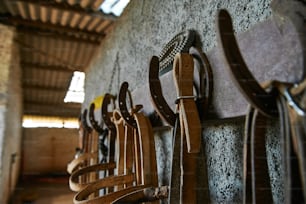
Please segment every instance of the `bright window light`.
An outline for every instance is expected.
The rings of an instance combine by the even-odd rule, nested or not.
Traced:
[[[117,16],[120,16],[124,9],[130,1],[131,0],[105,0],[100,7],[103,12],[107,14],[112,13]]]
[[[84,89],[85,73],[83,72],[75,71],[72,78],[68,91],[64,99],[65,104],[66,103],[68,102],[83,103],[85,94],[84,93]]]
[[[79,124],[78,119],[72,118],[66,118],[54,117],[34,116],[30,116],[26,115],[28,116],[23,116],[23,121],[22,126],[25,128],[36,128],[40,127],[55,128],[75,128],[75,129],[79,128]]]

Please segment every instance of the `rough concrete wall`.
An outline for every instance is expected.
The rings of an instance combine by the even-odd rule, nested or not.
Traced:
[[[21,133],[22,100],[21,79],[21,70],[19,66],[19,58],[18,47],[14,44],[13,40],[15,33],[14,29],[10,27],[0,25],[0,37],[1,41],[0,54],[0,58],[1,62],[0,69],[1,80],[0,85],[0,105],[1,113],[0,119],[1,123],[0,132],[0,178],[0,192],[2,196],[0,198],[0,203],[6,203],[9,198],[9,196],[16,184],[19,175],[20,155]]]
[[[102,43],[101,51],[87,73],[86,80],[86,95],[85,104],[87,104],[96,96],[106,92],[117,93],[119,85],[124,81],[129,81],[131,90],[133,90],[147,83],[148,69],[148,64],[152,55],[158,55],[165,44],[177,33],[187,29],[195,29],[201,37],[202,50],[206,51],[210,50],[217,44],[215,24],[217,9],[222,8],[228,9],[230,13],[234,15],[234,28],[238,33],[245,31],[253,25],[267,18],[271,15],[271,10],[269,6],[270,0],[257,0],[253,1],[249,0],[238,1],[212,1],[191,0],[178,1],[174,0],[168,1],[155,1],[137,0],[131,2],[117,22],[115,27]],[[119,58],[119,66],[114,65],[117,53]],[[112,90],[108,90],[113,74]],[[111,72],[116,71],[115,75]],[[115,66],[118,70],[114,70]]]
[[[66,173],[67,164],[74,158],[75,149],[78,145],[78,129],[56,128],[23,128],[22,159],[22,170],[21,174],[26,175],[56,173]]]
[[[273,57],[276,66],[270,68],[271,62],[261,67],[260,60],[269,61],[267,56],[261,49],[263,44],[267,45],[268,52],[272,50],[283,53],[278,55],[282,59],[289,54],[287,46],[294,47],[292,51],[300,54],[302,49],[291,34],[286,36],[290,40],[283,43],[284,35],[288,29],[277,24],[274,20],[271,12],[270,1],[255,0],[251,1],[203,1],[199,0],[173,1],[136,1],[131,2],[122,16],[118,21],[112,31],[102,43],[101,49],[86,75],[86,97],[83,108],[88,107],[93,98],[107,92],[118,94],[119,86],[123,81],[128,81],[134,97],[141,100],[145,106],[152,106],[148,96],[148,89],[140,93],[137,89],[143,89],[148,83],[148,64],[152,55],[158,55],[162,48],[174,35],[183,30],[190,29],[196,30],[200,37],[202,50],[208,53],[209,57],[213,62],[213,69],[217,67],[217,88],[213,91],[219,95],[232,94],[233,85],[227,86],[230,78],[224,75],[225,62],[218,58],[223,54],[217,44],[215,23],[216,19],[217,9],[224,8],[228,10],[233,18],[234,28],[242,42],[243,53],[247,52],[247,58],[253,66],[252,69],[257,75],[261,81],[274,77],[284,80],[296,80],[301,72],[295,72],[303,64],[302,60],[290,58],[294,65],[290,64],[285,72],[276,68],[285,66],[287,62]],[[219,114],[203,124],[203,149],[202,156],[206,155],[209,180],[209,189],[213,203],[242,203],[242,154],[244,117],[225,119],[220,119],[231,115]],[[170,164],[172,140],[170,128],[155,129],[155,140],[157,152],[158,169],[160,185],[169,185]],[[269,166],[271,172],[275,203],[283,202],[283,193],[281,189],[281,168],[276,158],[280,158],[279,149],[279,144],[275,136],[278,129],[277,124],[270,124],[271,130],[268,135],[268,146],[270,150],[268,154]],[[213,104],[225,100],[223,107],[220,103],[216,112],[231,108],[230,104],[243,101],[243,106],[238,106],[238,112],[232,111],[234,117],[245,113],[246,103],[237,89],[237,94],[232,97],[231,101],[227,101],[227,98],[213,98]],[[268,29],[270,24],[277,32],[270,36]],[[281,43],[270,44],[277,35]],[[166,87],[165,94],[174,90]],[[205,168],[205,163],[201,162],[199,168]],[[259,38],[263,38],[261,43],[254,43]],[[279,44],[285,44],[280,50]],[[266,28],[262,30],[261,22]],[[290,68],[294,75],[290,75]],[[255,50],[252,45],[257,45]],[[204,178],[199,177],[199,182]],[[257,32],[253,32],[256,26]],[[169,81],[167,77],[164,81]]]

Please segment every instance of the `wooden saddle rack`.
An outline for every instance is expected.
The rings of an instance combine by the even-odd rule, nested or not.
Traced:
[[[283,180],[284,186],[283,190],[284,198],[284,203],[304,203],[306,196],[306,167],[305,163],[306,149],[305,141],[306,133],[306,110],[302,107],[301,95],[305,94],[306,80],[302,79],[299,83],[294,84],[285,82],[275,81],[266,82],[260,85],[249,70],[240,52],[234,33],[231,18],[229,14],[226,10],[221,10],[218,14],[218,19],[219,41],[222,45],[232,79],[244,97],[250,104],[246,118],[245,125],[244,148],[244,176],[243,181],[244,185],[243,198],[243,203],[273,203],[273,197],[271,185],[265,145],[265,136],[268,120],[279,120],[280,133],[279,138],[281,146],[282,164],[284,171]]]
[[[170,181],[168,186],[159,186],[154,137],[151,123],[141,110],[142,105],[133,105],[131,94],[127,82],[122,83],[118,98],[118,108],[115,107],[115,97],[109,94],[105,94],[101,110],[101,120],[103,124],[96,121],[94,114],[94,104],[89,107],[89,119],[91,127],[87,124],[87,109],[80,118],[80,144],[77,156],[68,166],[67,170],[71,175],[69,182],[71,190],[78,192],[73,199],[74,204],[127,203],[159,203],[163,199],[167,199],[169,204],[184,203],[200,203],[199,196],[201,196],[201,202],[212,202],[209,190],[206,160],[204,165],[202,185],[199,189],[197,159],[203,147],[202,140],[203,124],[207,118],[211,102],[213,86],[213,77],[211,67],[205,54],[193,46],[191,41],[194,37],[194,32],[186,32],[182,38],[180,49],[185,51],[174,54],[174,58],[166,58],[167,49],[163,50],[162,60],[155,56],[151,58],[149,68],[149,85],[151,101],[158,115],[167,124],[172,127],[172,151]],[[249,104],[245,120],[243,155],[243,186],[242,199],[243,203],[273,203],[273,195],[271,185],[269,166],[266,153],[266,134],[269,121],[278,121],[280,128],[279,140],[281,144],[281,150],[284,182],[283,194],[285,203],[296,203],[305,202],[306,196],[306,104],[301,99],[306,97],[306,80],[302,79],[297,84],[277,81],[271,81],[260,84],[248,68],[241,54],[235,37],[230,14],[225,10],[219,10],[217,18],[218,40],[223,49],[224,55],[228,65],[228,70],[237,88],[242,94]],[[173,78],[177,95],[175,102],[175,108],[171,108],[164,98],[161,85],[160,76],[171,70],[168,65],[172,63]],[[93,140],[97,140],[96,134],[102,136],[101,145],[102,161],[98,162],[98,150]],[[108,107],[113,104],[112,110]],[[171,54],[177,50],[172,49]],[[129,108],[126,101],[130,103]]]

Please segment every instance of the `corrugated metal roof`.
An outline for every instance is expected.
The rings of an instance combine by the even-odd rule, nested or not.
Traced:
[[[24,106],[24,114],[72,117],[77,117],[80,112],[81,104],[65,104],[63,101],[74,71],[85,71],[100,45],[102,40],[105,36],[116,18],[114,15],[108,15],[99,10],[99,6],[103,3],[103,0],[43,0],[39,1],[33,0],[0,0],[0,22],[11,25],[16,26],[18,34],[15,40],[19,46],[20,50],[20,63],[23,70]]]

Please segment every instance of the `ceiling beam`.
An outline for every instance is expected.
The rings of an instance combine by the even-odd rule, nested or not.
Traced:
[[[40,107],[56,109],[67,109],[65,108],[72,109],[81,109],[81,106],[83,106],[79,103],[63,103],[65,102],[59,103],[54,103],[42,102],[27,100],[23,103],[25,106],[25,110],[26,108],[26,106],[31,106],[31,105],[37,107],[39,106]]]
[[[62,66],[46,65],[38,64],[34,63],[22,62],[20,63],[21,67],[33,69],[37,69],[45,71],[53,71],[58,72],[71,73],[71,75],[74,71],[67,67]]]
[[[46,111],[34,109],[27,109],[22,113],[25,115],[43,116],[56,117],[65,117],[74,118],[78,118],[80,114],[80,110],[63,110],[58,110]]]
[[[81,106],[79,107],[69,107],[61,105],[48,106],[46,105],[39,105],[31,103],[24,103],[24,109],[23,114],[26,115],[48,116],[65,117],[79,117],[79,116],[81,112]]]
[[[77,28],[73,28],[68,26],[64,26],[47,22],[45,23],[41,21],[37,20],[36,21],[24,19],[21,17],[16,16],[16,17],[11,16],[11,15],[6,14],[0,16],[0,22],[18,27],[19,25],[37,29],[41,29],[54,31],[65,34],[69,35],[73,35],[76,37],[80,38],[85,37],[92,40],[96,41],[100,41],[106,35],[103,33],[99,33],[90,31],[82,30]]]
[[[15,40],[14,41],[20,45],[20,48],[23,48],[30,49],[32,53],[33,52],[37,53],[45,57],[50,58],[57,61],[59,63],[64,67],[66,67],[70,69],[70,70],[77,71],[84,71],[86,67],[82,66],[78,66],[71,64],[67,61],[62,59],[61,58],[51,54],[43,50],[39,49],[36,48],[29,44],[25,43],[21,40],[15,38]]]
[[[37,6],[42,6],[54,9],[76,13],[80,15],[88,15],[92,17],[99,18],[102,20],[109,20],[113,21],[119,18],[112,14],[106,14],[99,10],[95,10],[91,8],[82,8],[79,4],[73,5],[71,5],[66,2],[59,2],[52,0],[12,0],[14,1],[10,1],[10,3],[15,3],[19,2],[30,3]]]
[[[61,88],[49,87],[45,86],[35,85],[24,84],[23,87],[25,89],[33,89],[41,91],[60,92],[67,92],[67,88]]]
[[[96,39],[95,37],[91,38],[81,38],[74,36],[76,35],[71,35],[69,36],[63,33],[59,33],[57,32],[44,30],[22,26],[18,26],[17,29],[19,36],[24,34],[27,35],[34,35],[40,37],[45,37],[67,41],[82,43],[86,43],[95,45],[99,46],[101,40]]]

